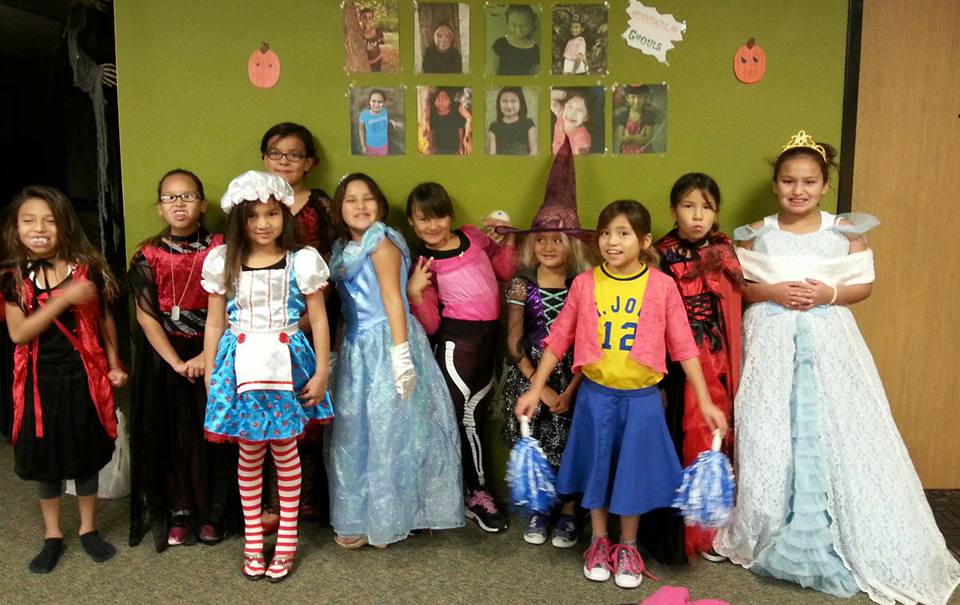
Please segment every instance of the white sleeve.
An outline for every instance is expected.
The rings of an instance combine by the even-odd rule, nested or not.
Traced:
[[[226,291],[224,278],[225,270],[225,263],[226,245],[219,245],[210,250],[205,259],[202,267],[201,276],[201,285],[206,292],[223,295]]]
[[[316,249],[308,246],[296,252],[293,258],[293,266],[297,284],[303,294],[312,294],[325,286],[330,275],[328,267]]]

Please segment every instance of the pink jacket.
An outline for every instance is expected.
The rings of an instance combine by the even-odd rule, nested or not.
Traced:
[[[434,275],[433,284],[423,290],[421,304],[410,303],[410,310],[420,322],[427,334],[432,335],[439,329],[441,316],[453,319],[476,321],[499,320],[501,296],[497,280],[506,281],[512,278],[516,268],[517,254],[514,246],[499,246],[478,228],[471,225],[462,225],[461,230],[470,242],[469,247],[463,255],[451,258],[434,260],[430,268]],[[429,257],[428,251],[423,255]]]
[[[681,298],[674,281],[664,273],[651,267],[638,319],[633,346],[629,354],[630,358],[660,373],[667,373],[666,355],[668,350],[673,361],[682,361],[698,357],[698,352]],[[603,354],[598,339],[598,315],[595,299],[594,269],[590,269],[574,278],[565,305],[551,327],[549,336],[544,339],[543,345],[561,359],[575,341],[573,371],[577,372],[582,366],[598,361]]]

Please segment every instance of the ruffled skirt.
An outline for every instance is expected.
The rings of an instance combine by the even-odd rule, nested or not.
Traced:
[[[289,439],[301,435],[309,422],[330,422],[335,414],[329,400],[321,401],[318,405],[306,408],[301,403],[297,396],[315,372],[316,357],[304,333],[299,331],[292,335],[289,342],[293,383],[293,391],[267,390],[252,390],[237,394],[235,371],[233,365],[237,344],[237,336],[227,329],[219,343],[208,397],[204,426],[207,440],[217,442],[241,440],[255,442]]]

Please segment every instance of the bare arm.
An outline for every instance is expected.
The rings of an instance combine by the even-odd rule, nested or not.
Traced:
[[[391,330],[393,344],[397,345],[408,341],[406,315],[400,286],[401,256],[400,250],[390,241],[385,239],[378,246],[371,256],[378,279],[386,313]]]
[[[530,151],[530,155],[538,155],[538,145],[536,127],[532,127],[528,129],[528,143]]]
[[[316,356],[316,366],[314,374],[299,395],[303,405],[308,407],[318,404],[325,396],[328,384],[330,339],[324,297],[321,289],[310,294],[306,294],[305,298]]]
[[[161,358],[176,371],[183,364],[183,360],[179,356],[170,342],[168,336],[160,323],[152,316],[137,306],[136,309],[136,319],[149,343]]]
[[[366,154],[366,148],[365,129],[364,125],[362,121],[358,121],[358,141],[360,145],[362,154]]]
[[[487,132],[487,136],[488,154],[493,155],[497,154],[496,147],[496,137],[494,133],[488,130]]]
[[[92,282],[85,280],[80,281],[72,281],[64,286],[59,294],[51,297],[44,305],[37,308],[29,315],[25,315],[23,311],[17,304],[6,303],[6,320],[11,340],[17,344],[24,344],[32,341],[47,329],[57,317],[72,306],[94,300],[98,295],[98,290]]]
[[[204,331],[204,346],[203,350],[204,360],[204,371],[205,385],[209,389],[213,366],[220,340],[226,328],[226,301],[224,295],[211,293],[208,297],[208,311]]]
[[[113,316],[109,309],[105,309],[100,321],[100,333],[101,339],[108,363],[108,378],[114,388],[118,388],[124,385],[128,379],[128,375],[119,357],[118,346],[118,340],[116,326]]]

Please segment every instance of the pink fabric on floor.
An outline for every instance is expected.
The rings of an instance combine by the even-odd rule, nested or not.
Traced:
[[[704,599],[691,602],[689,599],[689,593],[688,589],[681,587],[664,586],[655,593],[643,601],[640,605],[732,605],[725,601],[710,599]]]

